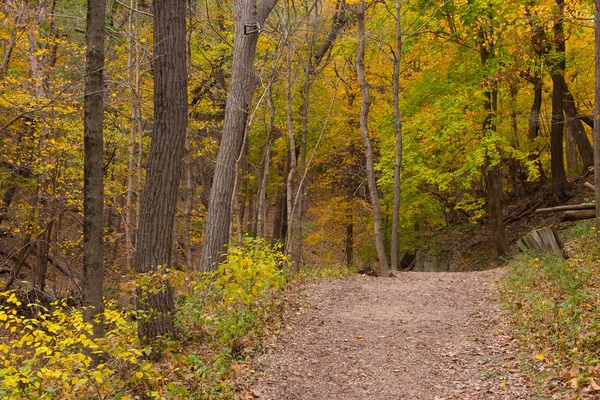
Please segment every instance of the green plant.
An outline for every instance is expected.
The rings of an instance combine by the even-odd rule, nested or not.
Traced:
[[[569,243],[571,257],[567,260],[552,255],[530,252],[519,255],[509,263],[509,271],[502,285],[505,304],[518,329],[519,336],[532,353],[531,363],[544,363],[544,368],[535,368],[543,371],[552,378],[559,380],[567,380],[571,387],[587,385],[596,386],[596,380],[600,380],[600,300],[600,289],[597,278],[600,273],[600,268],[593,240],[593,233],[588,224],[578,224],[566,236],[577,239]]]

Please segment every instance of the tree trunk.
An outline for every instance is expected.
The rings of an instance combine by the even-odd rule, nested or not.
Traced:
[[[385,277],[389,276],[389,270],[382,232],[381,217],[377,185],[374,168],[374,157],[368,130],[368,119],[370,104],[368,85],[366,80],[364,68],[365,41],[366,39],[365,16],[365,0],[361,0],[358,13],[357,13],[359,32],[359,42],[356,60],[356,70],[360,86],[360,90],[362,98],[360,116],[360,128],[366,159],[366,169],[370,198],[373,210],[373,219],[375,243],[378,259],[378,264],[375,269],[377,275]]]
[[[594,158],[594,151],[579,115],[574,99],[565,82],[563,82],[564,86],[564,97],[563,101],[564,111],[569,132],[567,137],[571,136],[576,145],[582,160],[584,170],[587,170],[587,168],[593,166]]]
[[[507,246],[505,238],[503,214],[502,195],[502,172],[499,160],[492,161],[488,148],[486,156],[484,174],[487,193],[487,205],[490,222],[491,233],[494,239],[495,248],[498,256],[504,256],[507,252]],[[490,83],[485,89],[484,96],[484,109],[483,136],[495,135],[497,127],[495,120],[497,113],[497,104],[498,90],[495,83]],[[493,43],[486,42],[486,34],[482,27],[478,34],[479,36],[479,50],[482,66],[485,67],[493,56],[495,51]]]
[[[393,77],[393,98],[394,96],[393,112],[395,132],[395,150],[394,173],[394,200],[392,214],[392,226],[390,252],[391,262],[391,269],[397,272],[399,259],[398,249],[399,223],[401,192],[402,139],[402,122],[400,114],[399,96],[400,88],[400,63],[403,49],[401,19],[401,4],[400,0],[395,0],[395,27],[396,31],[395,36],[395,46]]]
[[[347,267],[351,268],[354,261],[354,253],[353,255],[354,244],[354,180],[352,168],[349,165],[346,169],[346,175],[345,179],[346,189],[346,224],[345,247],[345,254]]]
[[[127,267],[131,268],[133,265],[135,229],[134,220],[135,207],[133,201],[134,195],[136,191],[134,177],[136,168],[136,151],[137,139],[141,131],[140,121],[141,115],[137,114],[140,108],[139,87],[139,79],[140,75],[139,64],[139,52],[137,16],[132,10],[137,8],[137,1],[131,0],[130,5],[131,10],[128,19],[128,78],[131,89],[131,115],[129,145],[128,177],[127,184],[126,207],[125,236],[127,256]],[[142,152],[141,147],[137,146],[138,152]],[[137,168],[141,169],[141,164]]]
[[[490,219],[490,225],[496,250],[498,256],[504,256],[507,252],[507,246],[505,238],[504,228],[502,198],[502,172],[499,164],[489,166],[490,159],[486,156],[486,166],[485,177],[487,192],[488,211]],[[496,131],[496,127],[494,120],[497,108],[497,88],[485,93],[484,109],[486,114],[483,126],[484,130],[484,136]]]
[[[35,245],[38,257],[34,266],[34,286],[41,291],[44,291],[46,276],[49,245],[52,216],[52,203],[50,190],[52,186],[49,171],[44,171],[38,178],[39,185],[38,198],[39,211],[38,218],[38,229],[40,233],[37,237]],[[30,72],[35,84],[35,89],[34,94],[38,102],[48,99],[46,80],[43,73],[45,69],[44,58],[40,53],[40,49],[38,44],[37,27],[48,17],[44,7],[45,3],[40,0],[33,13],[33,20],[27,32],[27,36],[29,44],[29,62]],[[46,165],[50,163],[48,152],[44,150],[48,145],[47,143],[50,138],[50,132],[48,126],[41,124],[40,130],[39,151],[41,155],[41,164]],[[49,18],[53,18],[52,14]]]
[[[262,165],[262,170],[257,197],[257,226],[256,233],[257,237],[266,237],[267,204],[266,206],[266,187],[268,182],[269,174],[271,152],[270,151],[273,134],[275,127],[275,109],[273,101],[272,85],[269,85],[267,96],[267,105],[269,112],[269,123],[267,133],[267,138],[263,154]]]
[[[95,321],[104,311],[103,296],[104,260],[104,226],[103,211],[104,207],[103,160],[104,74],[104,55],[106,0],[91,0],[88,2],[86,40],[86,73],[84,103],[84,222],[83,230],[84,240],[83,275],[83,301],[86,308],[84,312],[85,319],[93,324],[93,337],[102,337],[104,329],[102,319]]]
[[[595,0],[594,27],[595,25],[595,90],[594,113],[594,125],[593,129],[594,149],[594,179],[595,187],[599,189],[595,191],[595,200],[596,208],[595,212],[596,222],[595,226],[596,230],[596,236],[595,234],[596,243],[600,243],[600,0]]]
[[[252,93],[256,83],[256,78],[253,65],[259,33],[259,27],[263,26],[267,17],[278,0],[262,0],[257,6],[254,0],[234,0],[233,6],[235,25],[235,32],[233,58],[231,77],[229,85],[222,138],[218,153],[213,183],[211,190],[202,258],[200,265],[200,271],[209,271],[217,269],[223,257],[224,246],[228,243],[228,236],[231,217],[231,205],[235,180],[235,165],[236,159],[241,150]]]
[[[142,209],[135,262],[136,273],[153,274],[160,266],[171,266],[173,234],[179,185],[181,177],[188,116],[186,56],[186,0],[153,1],[155,55],[154,62],[154,121],[150,153],[148,161],[147,176],[142,199]],[[174,333],[172,315],[174,309],[172,291],[167,281],[160,279],[161,288],[143,288],[138,291],[138,307],[145,315],[138,320],[138,335],[142,343],[151,343],[160,337],[168,336]]]
[[[286,184],[286,208],[287,212],[286,243],[286,254],[289,255],[293,252],[293,219],[294,177],[297,165],[295,137],[293,132],[292,109],[292,55],[293,53],[290,47],[288,47],[287,58],[286,87],[286,125],[288,134],[289,168]]]
[[[529,139],[532,141],[539,136],[540,128],[540,114],[542,102],[542,98],[543,92],[541,80],[537,84],[536,82],[534,89],[534,101],[531,110],[529,120]]]
[[[193,157],[191,153],[191,147],[189,141],[189,130],[188,132],[185,147],[185,163],[184,168],[185,190],[185,195],[184,222],[183,233],[184,249],[187,271],[192,271],[194,270],[191,240],[191,221],[194,199],[194,184],[192,168]]]
[[[298,183],[296,204],[293,205],[293,209],[296,210],[296,225],[295,244],[293,254],[294,263],[296,271],[299,271],[303,261],[303,227],[304,205],[304,177],[306,173],[306,161],[307,143],[308,129],[309,99],[311,83],[311,73],[312,67],[311,62],[312,46],[314,41],[314,37],[307,49],[305,57],[303,95],[302,118],[302,126],[299,161],[299,174],[300,178]],[[308,43],[309,36],[307,29],[306,36],[306,40]]]
[[[578,158],[579,160],[579,155],[576,144],[575,145],[575,140],[572,134],[572,131],[568,125],[564,131],[565,135],[565,145],[566,165],[567,171],[577,171],[579,163]]]
[[[565,39],[563,26],[564,12],[564,0],[556,0],[557,7],[555,16],[554,27],[554,38],[557,61],[554,61],[551,69],[553,86],[552,103],[551,154],[551,164],[553,196],[556,202],[560,202],[570,196],[569,191],[569,185],[566,176],[564,164],[563,148],[564,108],[564,99],[565,87],[564,83],[565,59]]]

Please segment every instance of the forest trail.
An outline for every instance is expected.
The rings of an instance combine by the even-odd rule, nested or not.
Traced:
[[[303,292],[304,306],[286,315],[284,333],[259,361],[257,380],[251,391],[255,398],[266,400],[362,400],[473,399],[498,400],[537,399],[527,388],[526,381],[520,374],[514,346],[509,335],[505,332],[496,295],[495,281],[503,275],[503,269],[480,272],[458,273],[400,273],[396,277],[387,279],[358,276],[347,279],[327,280],[309,284]]]

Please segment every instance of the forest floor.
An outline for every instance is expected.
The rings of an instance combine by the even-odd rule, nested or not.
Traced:
[[[266,400],[369,400],[467,399],[508,400],[543,398],[533,394],[519,365],[517,345],[511,337],[508,325],[502,317],[495,283],[505,272],[501,269],[480,272],[452,273],[399,273],[395,278],[383,279],[360,275],[345,279],[329,279],[308,284],[302,289],[301,306],[287,311],[282,334],[258,360],[252,386],[248,387],[242,397]]]

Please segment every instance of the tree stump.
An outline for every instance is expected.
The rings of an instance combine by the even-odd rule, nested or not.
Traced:
[[[547,252],[551,252],[560,257],[567,258],[567,256],[563,249],[563,245],[554,226],[550,226],[532,231],[517,241],[517,245],[522,252],[529,249],[535,249]]]

